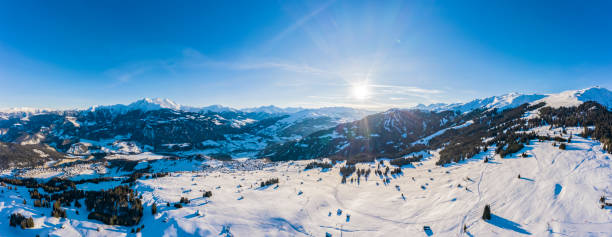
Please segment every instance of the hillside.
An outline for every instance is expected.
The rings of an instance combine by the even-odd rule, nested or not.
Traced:
[[[480,236],[564,235],[573,236],[609,236],[612,225],[612,209],[600,207],[599,198],[603,195],[610,199],[610,155],[602,151],[602,145],[591,140],[575,136],[565,151],[555,147],[553,141],[539,142],[535,140],[518,153],[527,153],[526,159],[517,155],[501,158],[493,153],[494,147],[467,161],[454,165],[440,167],[435,164],[438,154],[403,168],[401,174],[384,176],[372,174],[368,178],[351,175],[346,184],[341,184],[338,171],[342,163],[329,170],[312,169],[303,171],[308,161],[269,164],[246,161],[223,164],[212,161],[202,161],[206,168],[189,172],[178,172],[167,177],[137,180],[134,187],[141,195],[145,207],[143,218],[139,225],[145,226],[141,231],[141,236],[199,236],[203,235],[248,236],[320,236],[328,233],[334,236],[347,235],[364,236],[413,235],[427,235],[422,226],[430,226],[433,235],[461,235],[465,225],[467,235]],[[55,236],[124,236],[134,227],[110,226],[86,219],[86,209],[66,206],[68,220],[49,217],[47,208],[31,208],[32,199],[26,198],[27,205],[22,204],[22,197],[28,197],[27,189],[9,190],[2,186],[4,194],[0,195],[1,213],[5,216],[16,211],[34,217],[35,228],[26,230],[9,227],[6,219],[0,220],[2,232],[12,236],[37,234]],[[78,184],[85,190],[109,187],[117,182],[104,182],[99,184]],[[165,207],[166,202],[177,203],[182,195],[191,200],[181,208]],[[280,177],[280,184],[262,188],[258,183],[272,177]],[[481,220],[482,210],[489,203],[494,217],[489,221]],[[150,160],[153,171],[163,171],[168,167],[166,162]],[[552,133],[563,134],[561,129],[549,130],[546,126],[532,130],[542,134]],[[378,163],[363,163],[356,167],[375,170]],[[158,203],[158,214],[150,215],[150,207],[154,203]],[[202,190],[212,190],[212,198],[202,198]],[[175,161],[174,167],[180,166],[189,161]],[[283,202],[283,208],[271,208],[279,203]],[[576,134],[580,128],[566,129]],[[389,164],[383,160],[382,170]],[[483,163],[484,157],[489,157],[489,162]]]

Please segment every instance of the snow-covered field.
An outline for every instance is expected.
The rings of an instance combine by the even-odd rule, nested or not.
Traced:
[[[604,153],[600,144],[589,139],[574,136],[566,150],[561,150],[550,142],[533,142],[514,156],[502,159],[493,155],[492,149],[464,162],[443,167],[436,166],[437,154],[413,166],[403,168],[403,174],[392,178],[388,184],[372,172],[367,181],[362,176],[358,183],[353,173],[354,181],[342,185],[338,169],[344,164],[340,163],[330,170],[303,170],[308,161],[268,163],[258,160],[223,162],[218,161],[146,160],[140,166],[152,165],[154,171],[173,170],[170,176],[159,178],[138,180],[134,188],[142,195],[145,206],[144,216],[140,223],[146,226],[140,233],[129,233],[133,227],[111,226],[87,219],[87,211],[83,208],[67,207],[68,220],[50,217],[50,208],[34,208],[26,188],[20,186],[16,191],[1,187],[0,204],[0,236],[132,236],[323,236],[327,233],[336,236],[516,236],[524,235],[545,236],[612,236],[612,209],[602,209],[598,199],[603,195],[612,197],[612,180],[611,155]],[[18,227],[9,227],[7,216],[14,212],[20,212],[35,219],[35,228],[24,230]],[[97,184],[80,184],[79,188],[94,190],[120,185],[119,180]],[[176,203],[182,196],[192,200],[181,209],[166,206],[167,202]],[[490,221],[483,221],[481,217],[485,204],[490,204],[493,216]],[[280,178],[280,184],[261,188],[259,183],[270,178]],[[377,164],[357,164],[358,168],[376,169]],[[150,206],[155,202],[158,206],[158,213],[152,216]],[[202,198],[203,190],[212,191],[212,198]],[[495,157],[487,163],[482,162],[485,156]],[[528,158],[518,158],[523,151],[528,154]],[[537,128],[538,133],[550,132],[543,128]],[[431,232],[424,232],[424,226],[431,226]],[[46,179],[50,173],[43,173]]]

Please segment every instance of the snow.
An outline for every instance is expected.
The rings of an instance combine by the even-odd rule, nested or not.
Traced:
[[[545,95],[541,95],[537,94],[526,95],[518,93],[511,93],[498,96],[494,96],[482,99],[476,99],[466,103],[462,103],[446,104],[442,103],[432,104],[428,106],[423,105],[419,105],[412,108],[416,109],[436,111],[443,111],[447,110],[465,112],[471,111],[475,109],[491,109],[496,108],[502,110],[519,106],[525,103],[529,103],[546,97]]]
[[[597,87],[592,87],[580,90],[570,90],[562,92],[558,94],[552,94],[545,98],[541,100],[535,102],[535,103],[544,102],[549,106],[554,108],[563,107],[579,106],[582,102],[593,101],[597,102],[609,108],[612,108],[612,91],[605,88]]]
[[[412,145],[419,144],[428,144],[431,139],[440,135],[444,134],[447,130],[452,129],[457,129],[461,128],[466,127],[474,123],[473,119],[468,121],[460,125],[455,126],[448,128],[442,129],[436,132],[435,133],[424,138],[412,143]]]
[[[248,118],[247,119],[237,120],[233,120],[231,126],[237,128],[239,128],[252,123],[257,122],[257,120],[252,119]]]
[[[23,107],[16,107],[12,108],[0,108],[0,113],[13,114],[23,114],[30,115],[44,113],[55,111],[54,109],[46,108],[41,108]]]
[[[280,114],[286,114],[299,112],[299,111],[303,110],[303,108],[297,107],[291,107],[283,108],[277,107],[273,105],[268,105],[270,106],[263,106],[251,108],[247,108],[241,109],[241,111],[251,113],[259,113]]]
[[[220,105],[212,105],[208,106],[199,108],[195,107],[182,106],[182,110],[188,111],[191,112],[213,112],[217,113],[224,112],[236,112],[237,110],[232,108]]]
[[[612,196],[611,155],[603,152],[601,144],[592,140],[574,136],[567,150],[560,150],[549,142],[533,142],[514,156],[503,159],[493,155],[494,147],[466,161],[441,167],[434,165],[438,153],[432,152],[433,157],[403,170],[403,175],[394,176],[389,184],[384,184],[379,176],[371,175],[367,181],[340,184],[339,165],[328,171],[317,169],[304,171],[304,167],[309,161],[299,161],[272,163],[249,159],[227,162],[208,160],[161,160],[149,161],[155,172],[166,169],[173,172],[170,176],[154,179],[140,179],[135,185],[146,206],[141,224],[145,225],[140,236],[202,236],[229,233],[235,236],[321,236],[325,234],[355,236],[407,236],[424,235],[423,226],[430,226],[434,235],[445,236],[461,235],[464,224],[470,236],[516,236],[527,235],[542,236],[554,233],[565,236],[610,236],[612,228],[612,209],[600,209],[598,200],[601,195]],[[0,194],[0,215],[7,216],[15,211],[34,216],[36,224],[34,229],[23,230],[7,226],[8,219],[0,218],[0,232],[7,236],[106,236],[127,236],[131,227],[109,226],[87,219],[87,211],[82,208],[77,216],[75,207],[67,207],[69,219],[58,219],[48,216],[50,209],[32,207],[26,188],[21,187],[16,191],[1,187],[4,192]],[[79,188],[91,189],[108,188],[119,185],[119,180],[97,184],[81,184]],[[190,198],[191,203],[180,209],[163,205],[167,202],[177,202],[182,196]],[[480,217],[485,204],[491,204],[493,219],[484,222]],[[281,179],[279,186],[259,187],[259,182],[274,177]],[[535,132],[562,134],[559,129],[549,130],[545,127],[538,127]],[[150,215],[150,205],[154,202],[158,203],[158,215]],[[210,190],[214,195],[210,198],[202,198],[202,190]],[[357,164],[361,168],[376,167],[373,163]],[[481,161],[485,156],[494,157],[488,164]],[[527,153],[529,158],[518,158],[521,152]],[[568,132],[577,132],[580,128],[567,128]],[[82,166],[79,172],[92,169]],[[21,204],[24,197],[29,205]]]
[[[44,140],[45,136],[40,133],[34,133],[36,134],[28,135],[24,135],[20,142],[18,142],[22,145],[40,144],[41,140]]]
[[[168,99],[154,98],[153,99],[149,98],[144,98],[134,102],[127,105],[120,104],[103,106],[94,106],[88,109],[90,111],[94,111],[102,109],[105,109],[120,113],[125,113],[131,110],[151,111],[152,110],[167,109],[180,110],[182,106]]]
[[[491,109],[495,108],[502,110],[516,107],[526,103],[536,104],[544,101],[549,106],[555,108],[576,106],[588,101],[595,101],[609,108],[612,107],[612,91],[601,87],[591,87],[586,89],[576,90],[570,90],[559,93],[543,95],[544,94],[531,94],[529,95],[517,93],[512,93],[499,96],[495,96],[482,99],[476,99],[466,103],[457,103],[451,104],[439,103],[427,105],[421,104],[411,108],[416,109],[436,111],[443,111],[447,110],[465,112],[471,111],[475,109]]]
[[[125,154],[127,153],[121,154],[114,154],[106,156],[106,159],[112,160],[113,159],[123,159],[135,161],[148,160],[156,160],[164,158],[166,156],[156,154],[151,152],[142,152],[144,153],[134,154]]]
[[[76,117],[68,116],[66,118],[67,122],[68,121],[74,125],[74,127],[78,127],[77,128],[81,126],[81,124],[77,121]]]
[[[337,123],[341,123],[350,122],[361,119],[366,116],[374,113],[375,112],[364,110],[345,107],[323,107],[325,108],[311,109],[306,109],[300,110],[290,114],[288,118],[281,120],[282,122],[289,123],[293,123],[307,118],[328,117],[334,119]]]
[[[50,157],[49,156],[49,155],[43,151],[42,151],[38,149],[33,149],[32,151],[36,153],[42,158]]]

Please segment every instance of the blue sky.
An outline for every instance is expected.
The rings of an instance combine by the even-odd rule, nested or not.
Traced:
[[[552,93],[598,85],[612,89],[612,16],[608,13],[612,6],[609,1],[371,1],[349,0],[315,1],[99,1],[24,1],[0,1],[0,107],[20,107],[81,108],[96,104],[128,103],[143,97],[169,98],[181,104],[198,106],[220,104],[239,108],[266,105],[315,107],[328,106],[350,106],[377,109],[412,106],[419,103],[454,102],[512,92],[533,93]],[[368,92],[355,95],[355,88]]]

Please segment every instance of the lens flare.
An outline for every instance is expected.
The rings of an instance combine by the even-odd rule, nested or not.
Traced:
[[[367,99],[370,95],[370,89],[368,85],[364,83],[360,83],[358,84],[354,84],[352,87],[352,91],[353,97],[359,100],[363,100]]]

